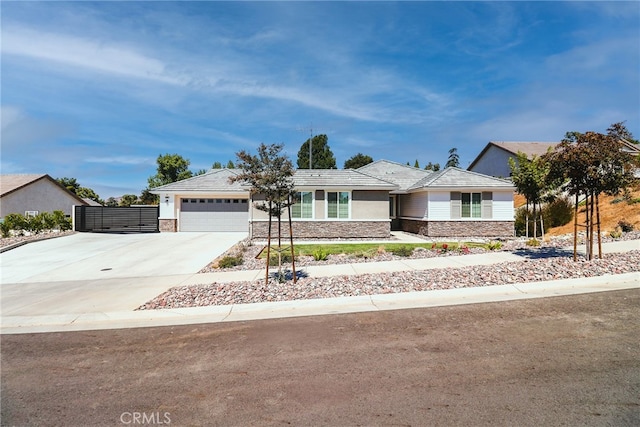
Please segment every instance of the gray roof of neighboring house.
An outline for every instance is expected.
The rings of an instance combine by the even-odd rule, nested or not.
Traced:
[[[212,169],[204,174],[196,176],[172,183],[153,188],[150,193],[157,194],[161,192],[191,192],[195,193],[202,192],[239,192],[248,190],[248,186],[238,182],[230,183],[229,178],[239,174],[234,169]]]
[[[316,187],[359,188],[391,190],[397,189],[397,185],[387,180],[380,179],[376,177],[358,170],[350,169],[339,170],[337,169],[297,169],[294,174],[294,182],[296,187]]]
[[[513,189],[514,185],[511,181],[490,176],[453,167],[449,167],[437,172],[432,173],[430,176],[424,178],[409,188],[409,190],[418,190],[426,188],[452,188],[456,187],[467,188],[496,188]]]
[[[417,182],[435,173],[429,170],[424,170],[406,165],[404,165],[386,160],[379,160],[358,168],[357,171],[363,172],[383,180],[391,182],[397,185],[400,192],[405,191],[411,187]]]
[[[490,141],[484,148],[476,158],[471,163],[467,169],[471,170],[475,165],[491,147],[496,147],[515,155],[519,152],[523,152],[529,157],[536,156],[538,157],[547,153],[549,149],[552,149],[560,143],[556,142],[500,142]]]
[[[68,193],[72,197],[82,204],[87,204],[84,200],[66,188],[57,181],[47,174],[2,174],[0,177],[0,196],[4,196],[10,194],[35,182],[41,180],[47,180],[56,185],[63,191]]]

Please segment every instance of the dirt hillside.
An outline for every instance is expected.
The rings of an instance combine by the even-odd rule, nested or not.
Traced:
[[[620,220],[624,220],[633,225],[635,230],[640,230],[640,203],[630,204],[624,201],[613,203],[614,200],[619,199],[621,196],[614,197],[602,195],[600,199],[600,210],[601,230],[606,233],[613,230],[617,227]],[[563,226],[554,228],[548,231],[546,235],[554,236],[573,233],[573,220],[570,223]],[[514,206],[519,207],[525,204],[526,200],[523,196],[516,194],[514,200]],[[631,194],[631,199],[636,199],[640,198],[640,185],[632,189]],[[579,223],[584,223],[584,210],[579,210]]]

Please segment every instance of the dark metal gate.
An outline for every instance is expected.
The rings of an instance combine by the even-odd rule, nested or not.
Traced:
[[[75,223],[74,227],[75,231],[86,232],[159,232],[159,206],[117,207],[89,206],[75,206]]]

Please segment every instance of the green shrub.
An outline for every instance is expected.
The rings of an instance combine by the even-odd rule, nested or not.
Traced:
[[[634,225],[629,222],[624,220],[620,220],[618,223],[618,226],[622,232],[630,232],[634,230]]]
[[[16,213],[12,213],[5,216],[4,221],[8,229],[18,232],[18,234],[22,234],[22,231],[28,229],[28,223],[26,218],[22,215]]]
[[[218,267],[221,268],[229,268],[237,266],[243,264],[243,260],[242,256],[236,255],[238,256],[234,256],[228,255],[229,256],[225,256],[218,261]]]
[[[57,210],[52,212],[52,216],[54,225],[53,227],[58,229],[62,231],[66,231],[72,229],[72,220],[66,217],[63,211]]]
[[[3,219],[1,219],[0,222],[0,232],[2,237],[5,238],[10,237],[10,233],[11,229],[9,224]]]
[[[329,254],[324,250],[321,248],[317,248],[319,249],[314,250],[312,255],[315,261],[323,261],[327,260]]]
[[[271,253],[269,261],[269,266],[277,266],[279,265],[278,254],[276,253]],[[291,256],[290,252],[283,252],[280,257],[283,264],[286,263],[290,263],[291,261]]]
[[[622,233],[620,229],[616,229],[610,232],[610,237],[614,238],[615,239],[620,238],[622,235]]]
[[[525,243],[529,246],[536,247],[537,247],[541,245],[541,243],[538,239],[532,238]]]
[[[400,246],[395,248],[391,249],[391,251],[394,255],[402,257],[408,257],[412,255],[413,251],[413,249],[409,247],[405,246]]]
[[[516,234],[516,236],[526,236],[526,216],[528,212],[529,224],[529,235],[532,236],[534,231],[533,220],[533,214],[532,209],[527,210],[524,206],[517,209],[515,215],[515,221],[514,225]],[[538,217],[537,222],[538,220],[537,232],[538,236],[542,236],[542,232],[539,221],[540,213],[538,210],[537,213]]]
[[[485,246],[487,250],[493,251],[501,249],[503,245],[502,246],[502,242],[498,241],[494,241],[487,243]]]
[[[545,225],[545,231],[549,228],[559,227],[569,223],[573,219],[574,207],[572,202],[566,197],[559,197],[554,200],[543,207],[543,217]]]

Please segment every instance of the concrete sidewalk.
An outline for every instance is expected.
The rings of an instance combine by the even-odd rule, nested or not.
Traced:
[[[283,302],[142,311],[133,311],[139,306],[172,287],[216,282],[249,281],[264,277],[264,270],[244,271],[150,277],[116,278],[81,281],[2,284],[2,324],[0,334],[103,329],[246,320],[277,317],[300,316],[423,307],[563,295],[640,287],[640,274],[636,273],[580,279],[561,280],[549,282],[382,295],[349,297]],[[527,253],[490,252],[484,254],[401,260],[394,261],[305,267],[304,271],[311,277],[319,277],[442,268],[454,268],[472,265],[487,265],[527,259]],[[640,249],[640,241],[624,241],[603,244],[604,253],[621,252]],[[24,296],[38,294],[37,299],[29,299]]]

